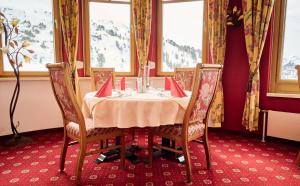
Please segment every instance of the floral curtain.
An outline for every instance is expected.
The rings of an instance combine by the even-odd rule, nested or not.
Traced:
[[[259,86],[260,82],[259,71],[259,67],[260,61],[266,38],[266,37],[275,0],[242,0],[244,20],[244,30],[245,34],[246,46],[247,51],[249,60],[249,78],[248,82],[246,99],[244,108],[243,119],[243,125],[250,131],[254,131],[258,129],[259,105]]]
[[[135,35],[135,39],[137,50],[137,54],[139,62],[139,76],[141,76],[143,72],[144,66],[146,63],[147,65],[150,40],[151,29],[152,9],[152,0],[133,0],[132,3],[133,22],[133,26]]]
[[[81,99],[79,83],[79,82],[76,64],[77,66],[77,55],[78,43],[79,21],[79,5],[78,0],[59,0],[59,6],[61,22],[63,35],[64,45],[69,64],[70,64],[72,75],[72,80],[78,103],[81,105]]]
[[[224,64],[225,57],[226,39],[226,32],[227,28],[226,23],[227,9],[229,0],[208,0],[208,28],[209,48],[210,54],[212,61],[212,63],[217,64]],[[215,99],[213,101],[211,110],[208,117],[208,125],[211,127],[221,127],[221,123],[224,117],[224,98],[223,94],[222,77],[220,79],[217,86]]]

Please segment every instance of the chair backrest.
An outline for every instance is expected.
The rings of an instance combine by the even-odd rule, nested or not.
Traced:
[[[175,75],[174,77],[180,87],[185,90],[191,91],[192,89],[194,76],[195,70],[195,68],[175,68]]]
[[[194,84],[192,92],[192,96],[187,109],[186,112],[184,120],[184,126],[185,124],[187,128],[189,124],[191,124],[197,122],[203,121],[203,123],[207,125],[207,121],[206,123],[207,118],[212,102],[213,98],[214,98],[217,85],[217,84],[219,80],[222,68],[222,65],[204,64],[197,64],[197,66],[195,72],[195,77]]]
[[[80,109],[76,101],[75,92],[74,92],[71,80],[71,75],[70,70],[67,64],[61,63],[56,63],[54,64],[48,64],[46,65],[48,69],[50,77],[53,92],[55,96],[57,102],[60,108],[64,121],[64,125],[65,125],[70,122],[79,123],[77,124],[84,125],[84,118]],[[82,127],[85,128],[85,126]]]
[[[113,83],[114,81],[114,68],[91,68],[91,78],[92,86],[92,90],[97,90],[105,83],[107,79],[111,76],[113,77]]]
[[[300,65],[296,65],[295,68],[297,71],[298,77],[298,81],[299,89],[300,91]]]

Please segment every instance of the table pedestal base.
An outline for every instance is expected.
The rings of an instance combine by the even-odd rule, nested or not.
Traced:
[[[95,161],[95,163],[99,164],[108,161],[112,161],[116,159],[120,158],[120,151],[118,150],[110,150],[112,151],[107,151],[109,152],[99,154],[98,158]],[[134,153],[140,150],[141,150],[140,147],[133,145],[130,146],[126,148],[126,153],[125,158],[133,164],[137,164],[141,162],[142,162],[140,158],[136,155]]]
[[[181,154],[177,154],[173,152],[163,150],[153,149],[153,157],[154,159],[157,158],[161,157],[172,161],[176,161],[175,162],[184,164],[185,163],[184,156]]]
[[[104,153],[99,154],[99,156],[95,161],[95,163],[99,164],[106,161],[111,161],[119,158],[120,157],[120,153],[119,150],[111,150],[111,151]]]

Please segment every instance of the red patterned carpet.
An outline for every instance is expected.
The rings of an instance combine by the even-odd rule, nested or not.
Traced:
[[[203,146],[196,143],[190,143],[191,154],[193,167],[193,185],[270,185],[274,186],[289,185],[300,185],[300,169],[295,164],[296,154],[298,149],[297,145],[279,141],[262,143],[257,139],[228,133],[214,132],[209,132],[212,160],[212,166],[210,170],[206,170]],[[35,143],[27,146],[10,149],[0,147],[0,186],[13,185],[74,185],[74,173],[77,156],[77,145],[70,147],[67,154],[65,174],[58,172],[60,152],[62,141],[62,132],[57,130],[55,131],[46,131],[44,133],[37,133],[32,136]],[[159,158],[154,160],[153,166],[150,167],[142,163],[136,165],[126,162],[126,170],[120,170],[118,160],[97,165],[93,162],[97,156],[95,156],[86,157],[82,177],[83,185],[94,185],[113,186],[124,185],[128,186],[177,185],[184,185],[185,175],[184,165],[172,161]],[[138,138],[139,144],[145,146],[145,134],[139,133]],[[94,144],[89,148],[96,148],[99,144]]]

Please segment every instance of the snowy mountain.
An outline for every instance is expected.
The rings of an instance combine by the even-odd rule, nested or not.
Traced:
[[[297,72],[295,68],[295,65],[300,65],[300,57],[298,56],[291,56],[288,58],[283,58],[281,73],[281,79],[292,79],[296,80],[297,78]]]
[[[196,49],[193,47],[185,45],[180,45],[176,43],[176,41],[169,39],[165,39],[164,37],[163,42],[163,67],[164,71],[172,71],[177,67],[195,67],[197,63],[201,62],[202,55],[202,51],[200,49]]]
[[[130,71],[130,29],[128,25],[120,22],[103,20],[99,18],[90,22],[91,63],[92,67],[115,67],[116,71]],[[10,19],[14,17],[20,19],[19,28],[20,32],[19,41],[25,40],[29,40],[31,44],[30,48],[35,51],[29,64],[25,64],[21,69],[22,71],[35,70],[39,71],[42,70],[46,71],[45,64],[54,62],[53,21],[51,12],[44,10],[26,10],[28,11],[8,8],[4,8],[0,6],[0,10]],[[163,47],[164,51],[163,56],[163,71],[172,71],[176,67],[188,67],[195,66],[196,62],[201,62],[202,55],[200,50],[187,45],[181,45],[174,39],[164,38],[163,43]],[[5,62],[5,70],[9,69],[9,64]]]
[[[91,52],[92,66],[97,67],[110,67],[114,66],[116,69],[116,71],[130,71],[129,66],[130,67],[128,59],[130,59],[130,31],[128,26],[121,23],[114,22],[110,21],[98,20],[92,20],[90,25],[91,31]],[[190,46],[182,45],[177,44],[176,41],[169,39],[164,39],[163,42],[164,51],[163,55],[164,67],[163,66],[164,71],[172,71],[176,67],[196,66],[194,65],[198,62],[201,62],[201,50],[198,50]]]
[[[9,20],[16,18],[20,20],[19,25],[19,29],[20,33],[17,39],[21,44],[21,41],[28,40],[30,41],[30,46],[29,48],[35,51],[31,56],[32,60],[28,63],[24,64],[22,68],[19,69],[22,71],[46,71],[45,64],[54,62],[54,44],[53,25],[52,12],[44,10],[39,10],[27,11],[2,7],[0,6],[0,11],[4,13]],[[9,70],[10,66],[7,61],[4,65],[4,70]]]
[[[116,23],[111,21],[99,20],[92,20],[90,26],[90,30],[91,36],[90,34],[91,54],[91,63],[93,67],[115,67],[115,71],[125,71],[130,72],[130,31],[128,26],[121,23]]]

